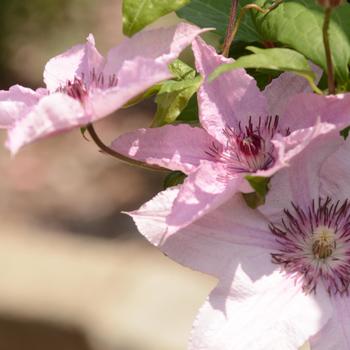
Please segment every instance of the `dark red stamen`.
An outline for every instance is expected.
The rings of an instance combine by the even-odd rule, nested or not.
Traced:
[[[80,78],[76,76],[73,81],[67,81],[66,85],[59,88],[58,91],[64,93],[73,98],[84,104],[89,95],[90,92],[95,89],[105,89],[115,87],[118,83],[118,79],[116,75],[112,74],[106,77],[102,72],[98,73],[93,68],[88,78],[83,73]]]
[[[240,173],[245,172],[249,173],[270,168],[275,162],[274,146],[271,140],[277,131],[287,136],[288,130],[281,132],[278,128],[279,116],[269,116],[264,119],[260,117],[255,125],[250,117],[247,125],[243,126],[239,123],[237,130],[229,126],[224,127],[223,133],[226,138],[226,145],[222,145],[218,143],[214,142],[210,148],[206,153],[220,162],[226,164],[229,172],[236,173]]]

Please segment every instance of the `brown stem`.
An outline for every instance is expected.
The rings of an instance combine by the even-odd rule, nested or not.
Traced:
[[[94,142],[98,146],[101,151],[113,157],[118,159],[131,165],[136,165],[136,166],[151,170],[158,171],[166,171],[168,172],[169,170],[156,165],[150,165],[141,161],[136,160],[128,157],[112,149],[103,143],[103,142],[99,137],[96,132],[92,124],[88,124],[86,128],[86,129]]]
[[[323,26],[323,40],[325,51],[327,67],[328,83],[328,90],[329,94],[335,94],[335,86],[334,75],[330,45],[329,40],[329,34],[328,32],[331,15],[332,9],[331,7],[325,9],[324,21]]]
[[[236,18],[238,4],[238,0],[232,0],[231,5],[229,20],[226,32],[226,34],[223,46],[223,55],[226,57],[228,57],[229,51],[232,41],[230,41],[231,36],[235,22]]]
[[[266,15],[267,14],[279,6],[283,1],[284,0],[276,0],[274,4],[268,8],[264,9],[259,6],[255,4],[248,4],[244,6],[241,10],[237,19],[234,24],[233,29],[232,29],[228,38],[226,36],[225,41],[225,43],[224,48],[222,54],[226,57],[228,57],[230,47],[236,35],[239,28],[240,24],[243,19],[245,15],[249,10],[253,9],[257,11]]]

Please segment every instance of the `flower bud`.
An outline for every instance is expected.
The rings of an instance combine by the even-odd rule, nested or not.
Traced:
[[[317,0],[317,3],[321,6],[322,6],[326,8],[334,8],[339,6],[345,1],[341,0]]]

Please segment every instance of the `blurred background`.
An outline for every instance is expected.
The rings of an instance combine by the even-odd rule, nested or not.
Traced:
[[[0,350],[176,350],[185,349],[192,322],[200,306],[215,283],[213,279],[184,268],[169,260],[144,240],[136,231],[131,219],[119,212],[137,208],[162,188],[163,175],[134,168],[99,153],[95,145],[82,137],[78,129],[25,147],[13,160],[4,148],[0,147]],[[122,40],[121,23],[121,0],[0,0],[0,89],[6,89],[17,83],[34,88],[41,86],[43,68],[48,59],[85,40],[88,33],[93,32],[99,50],[105,54],[108,49]],[[98,123],[95,128],[107,143],[123,132],[149,125],[155,106],[149,101],[118,113]],[[155,25],[167,25],[177,20],[170,16]],[[5,132],[0,133],[0,144],[5,141]]]

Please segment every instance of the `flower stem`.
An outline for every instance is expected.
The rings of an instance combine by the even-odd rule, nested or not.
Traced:
[[[335,94],[335,86],[334,75],[330,45],[329,40],[329,32],[328,32],[332,9],[333,8],[329,7],[325,9],[324,21],[323,26],[323,40],[325,51],[327,67],[328,83],[328,90],[329,94]]]
[[[86,128],[88,132],[92,139],[102,152],[120,160],[129,164],[144,168],[149,170],[160,171],[166,171],[168,172],[169,170],[156,165],[151,165],[128,157],[112,149],[103,143],[103,142],[97,134],[92,124],[88,124]]]
[[[236,35],[239,28],[240,24],[243,19],[245,15],[249,10],[253,9],[266,15],[267,14],[279,6],[284,0],[276,0],[274,4],[268,8],[264,9],[259,6],[255,4],[248,4],[243,7],[242,8],[236,21],[235,20],[235,14],[236,8],[234,8],[234,0],[232,0],[232,3],[230,15],[230,22],[227,30],[222,53],[225,57],[228,57],[230,47]]]
[[[233,31],[236,18],[238,2],[238,0],[232,0],[231,5],[229,20],[227,27],[226,34],[223,46],[223,56],[228,57],[230,47],[232,42],[231,37]]]

